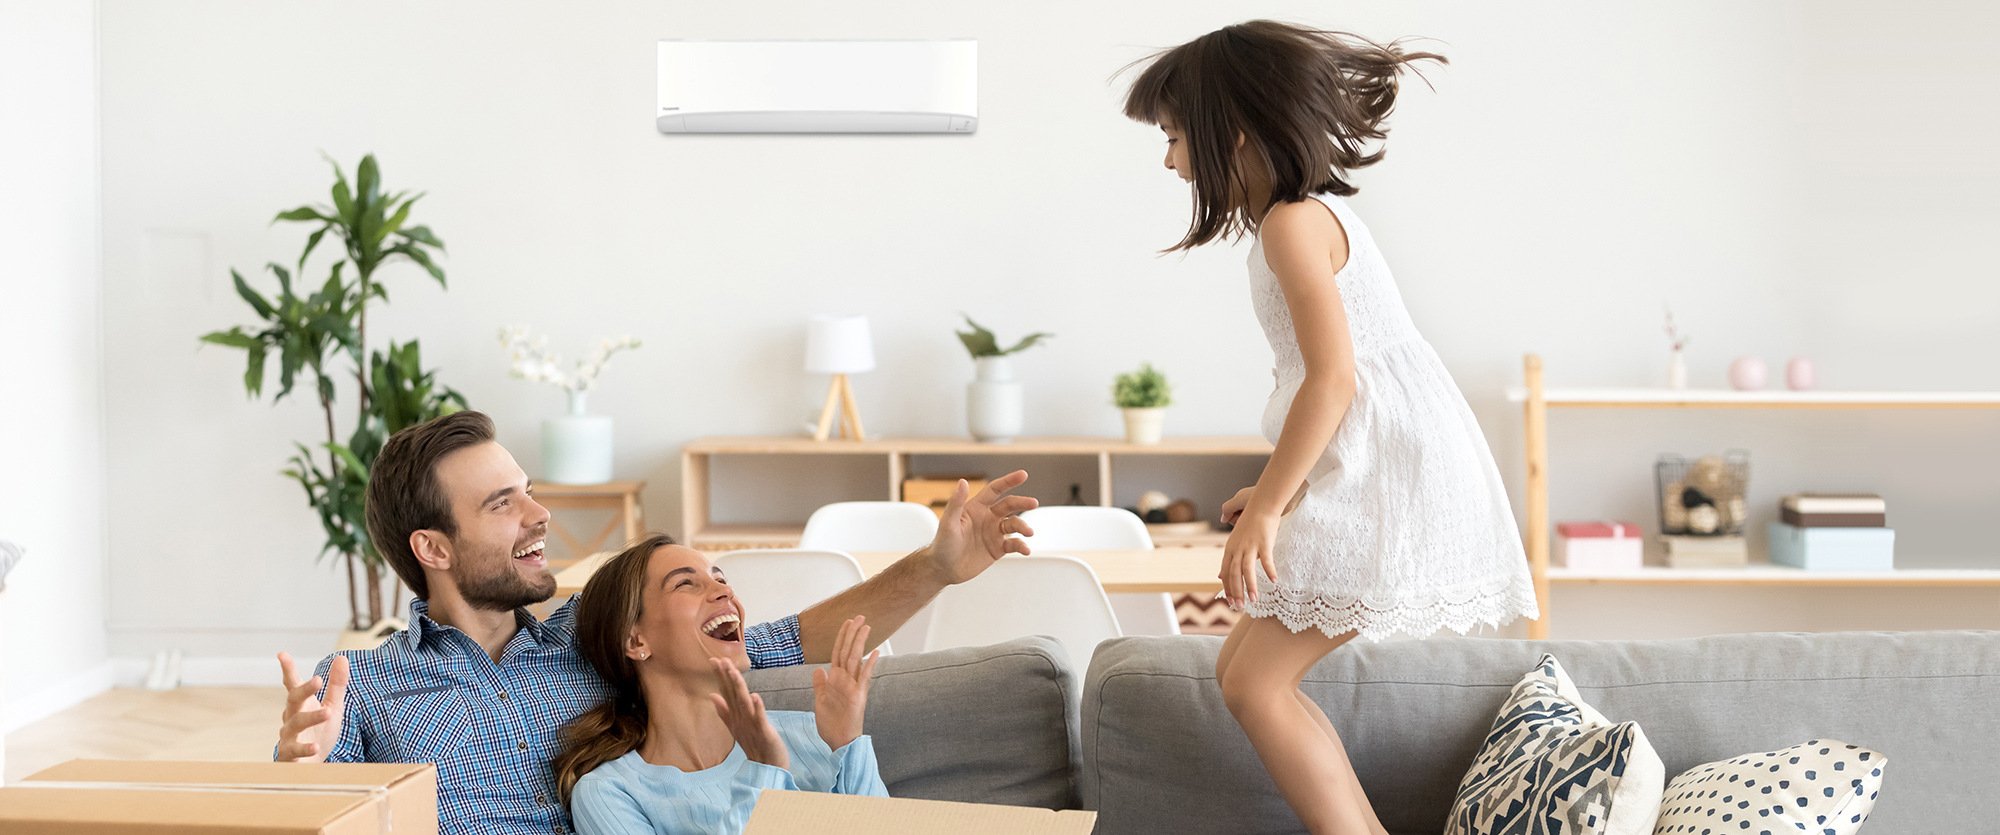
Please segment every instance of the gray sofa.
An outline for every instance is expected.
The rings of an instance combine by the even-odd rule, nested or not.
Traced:
[[[1668,641],[1526,641],[1454,638],[1347,645],[1317,666],[1303,686],[1336,724],[1380,818],[1394,835],[1440,833],[1456,787],[1507,691],[1546,651],[1556,654],[1588,701],[1613,720],[1639,720],[1672,775],[1699,763],[1829,737],[1880,750],[1889,758],[1881,798],[1865,831],[1884,834],[2000,832],[2000,632],[1755,634]],[[1081,684],[1054,643],[1037,637],[989,647],[884,658],[878,671],[867,720],[893,795],[1098,810],[1100,834],[1301,832],[1222,702],[1212,672],[1220,638],[1124,638],[1102,644]],[[751,682],[775,709],[811,709],[809,669],[759,671]]]

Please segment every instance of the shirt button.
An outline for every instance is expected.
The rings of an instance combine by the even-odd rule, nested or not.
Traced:
[[[535,797],[536,803],[541,804],[547,802],[546,795],[539,793]]]
[[[517,743],[518,750],[525,751],[529,749],[529,744],[525,741],[521,741]]]
[[[508,694],[504,691],[500,691],[498,694],[498,698],[502,700],[508,700]]]

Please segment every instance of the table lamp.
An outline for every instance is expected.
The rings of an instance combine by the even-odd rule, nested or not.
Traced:
[[[816,441],[828,440],[838,406],[842,417],[841,434],[842,439],[867,440],[847,375],[873,370],[875,362],[868,320],[862,316],[824,316],[813,316],[809,324],[805,366],[808,373],[823,373],[833,375],[815,435]]]

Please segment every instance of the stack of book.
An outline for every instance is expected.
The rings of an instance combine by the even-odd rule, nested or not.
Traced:
[[[1669,567],[1679,569],[1723,568],[1741,568],[1748,562],[1745,538],[1739,535],[1707,536],[1668,535],[1662,538],[1666,562]]]
[[[1894,531],[1886,525],[1886,500],[1875,494],[1809,494],[1787,495],[1781,500],[1780,520],[1770,525],[1772,563],[1812,570],[1847,571],[1878,571],[1894,569]]]

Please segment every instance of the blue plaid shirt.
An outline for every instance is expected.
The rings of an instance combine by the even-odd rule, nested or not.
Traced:
[[[518,632],[507,644],[497,665],[467,634],[429,619],[426,601],[413,601],[409,627],[374,650],[348,651],[351,675],[340,736],[326,761],[432,763],[437,765],[440,835],[510,835],[523,832],[569,834],[574,828],[558,797],[552,763],[560,748],[560,729],[579,714],[607,699],[610,691],[573,644],[576,603],[574,597],[544,621],[517,609]],[[804,662],[796,615],[750,627],[743,636],[754,667],[792,666]],[[333,659],[331,655],[318,665],[317,674],[326,677]]]

